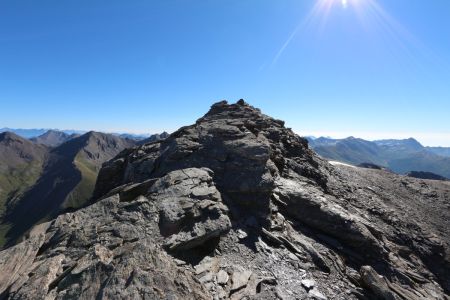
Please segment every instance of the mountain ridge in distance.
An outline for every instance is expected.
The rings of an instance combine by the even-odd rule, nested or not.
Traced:
[[[318,154],[327,159],[339,161],[356,165],[363,163],[372,163],[390,169],[396,173],[403,174],[413,171],[431,172],[450,179],[450,156],[439,155],[436,153],[445,153],[449,148],[442,147],[437,150],[432,147],[425,147],[413,138],[398,140],[394,139],[370,141],[351,137],[343,139],[332,139],[323,138],[308,139],[310,145]]]
[[[36,141],[44,144],[48,143],[49,138],[56,138],[59,142],[60,145],[64,140],[65,142],[64,138],[58,137],[53,137],[60,135],[63,137],[71,136],[73,137],[87,133],[89,131],[83,130],[71,130],[49,129],[31,129],[13,128],[3,127],[5,128],[0,128],[0,132],[12,132],[22,137]],[[163,133],[145,134],[131,133],[121,132],[123,133],[111,132],[104,132],[104,133],[118,136],[122,138],[125,138],[137,141],[140,141],[151,138],[154,138],[159,135],[168,133],[164,131]],[[52,146],[57,146],[58,143],[54,143],[50,142],[55,145]]]
[[[3,132],[12,132],[24,138],[25,138],[29,139],[38,137],[44,134],[49,131],[53,131],[64,132],[64,133],[69,135],[74,134],[81,134],[86,133],[86,131],[78,130],[74,130],[70,129],[66,130],[53,129],[49,129],[39,128],[41,129],[33,128],[29,129],[23,128],[16,128],[2,127],[4,128],[0,128],[0,133]]]

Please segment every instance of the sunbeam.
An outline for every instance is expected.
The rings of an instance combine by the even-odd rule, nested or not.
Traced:
[[[375,0],[317,0],[311,9],[305,17],[291,33],[276,54],[272,62],[272,66],[276,64],[284,52],[300,31],[304,31],[314,29],[323,32],[326,27],[332,12],[337,9],[350,9],[354,12],[353,16],[356,17],[357,23],[367,31],[377,32],[384,36],[389,38],[389,44],[394,45],[403,52],[409,52],[412,50],[419,50],[423,52],[427,52],[418,39],[413,36],[404,26],[392,16]]]

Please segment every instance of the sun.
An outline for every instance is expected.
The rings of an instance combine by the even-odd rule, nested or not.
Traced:
[[[275,64],[292,41],[296,36],[298,32],[310,30],[317,28],[319,33],[324,31],[328,21],[332,18],[343,17],[354,17],[360,26],[373,33],[381,34],[391,38],[393,42],[405,49],[409,47],[421,48],[421,43],[398,21],[383,8],[379,0],[311,0],[314,4],[311,9],[298,24],[288,37],[275,56],[272,63]],[[335,8],[341,8],[345,10],[345,13],[335,13],[333,17],[333,12],[340,11]]]
[[[320,1],[318,2],[322,1],[324,4],[329,5],[342,4],[340,5],[344,8],[346,8],[349,6],[354,6],[358,4],[358,0],[318,0]]]

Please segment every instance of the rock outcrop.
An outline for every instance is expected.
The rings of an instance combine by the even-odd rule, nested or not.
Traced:
[[[241,100],[234,104],[220,102],[213,105],[210,111],[193,125],[181,128],[165,139],[125,150],[112,160],[103,165],[96,184],[94,200],[91,205],[34,228],[25,241],[0,253],[0,298],[23,299],[103,298],[108,299],[441,299],[447,299],[450,289],[449,220],[448,203],[450,188],[449,182],[432,182],[433,186],[425,186],[418,180],[399,176],[380,170],[330,165],[309,149],[307,141],[285,127],[283,122],[265,115]],[[432,221],[422,218],[426,210]],[[431,208],[425,204],[433,200]]]

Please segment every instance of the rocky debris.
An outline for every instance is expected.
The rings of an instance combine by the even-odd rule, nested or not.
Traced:
[[[246,232],[240,229],[236,232],[238,233],[238,237],[240,240],[244,239],[248,236]]]
[[[240,289],[246,286],[252,274],[252,272],[247,270],[242,270],[244,271],[235,271],[232,276],[232,284],[231,291],[235,291]]]
[[[280,121],[266,116],[243,101],[233,104],[220,102],[213,105],[208,113],[194,124],[180,129],[165,139],[126,150],[103,166],[96,185],[95,201],[88,207],[60,216],[40,229],[33,230],[24,242],[0,253],[0,274],[10,272],[11,276],[0,276],[0,297],[14,299],[22,298],[55,299],[76,297],[82,299],[102,298],[203,299],[444,299],[449,290],[449,220],[448,203],[450,187],[446,182],[427,183],[377,170],[331,165],[314,154],[308,147],[307,141],[296,135]]]
[[[304,288],[309,291],[310,290],[315,286],[315,282],[314,280],[306,279],[304,280],[302,280],[301,283]]]
[[[22,275],[30,273],[34,259],[39,249],[44,241],[45,235],[43,234],[37,234],[19,244],[15,247],[2,251],[0,257],[0,268],[2,272],[0,272],[0,291],[4,291],[6,290],[17,281],[21,281]]]
[[[384,278],[377,273],[372,267],[368,266],[363,266],[360,271],[362,281],[368,288],[372,290],[377,297],[381,299],[392,300],[399,299],[395,295],[390,289]]]
[[[229,277],[228,273],[226,271],[222,270],[220,270],[217,275],[217,280],[218,284],[222,285],[226,285],[228,283]]]
[[[308,296],[309,296],[314,299],[321,300],[327,300],[328,298],[319,291],[316,289],[312,289],[308,292]]]
[[[16,270],[6,278],[1,278],[1,294],[3,298],[18,299],[42,299],[46,298],[59,299],[76,297],[77,299],[110,298],[117,299],[146,297],[154,299],[175,299],[175,297],[209,299],[208,292],[194,278],[193,274],[177,266],[171,257],[161,248],[157,246],[155,239],[158,235],[157,210],[153,203],[142,197],[128,203],[120,202],[118,194],[79,211],[62,215],[52,222],[46,224],[47,228],[41,232],[32,232],[30,238],[19,244],[0,253],[0,266],[1,274],[8,270]]]

